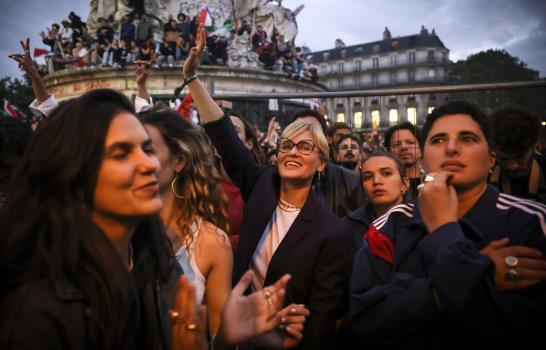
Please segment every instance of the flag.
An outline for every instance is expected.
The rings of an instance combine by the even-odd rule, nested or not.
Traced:
[[[199,15],[198,22],[199,24],[203,24],[205,27],[206,32],[209,33],[213,32],[215,30],[213,17],[212,16],[207,6],[206,8],[201,9]]]
[[[185,96],[178,107],[177,111],[183,115],[186,119],[190,119],[190,114],[193,101],[191,93],[189,93],[185,95]]]
[[[39,48],[34,48],[33,58],[34,57],[38,57],[44,55],[52,55],[52,52],[48,51],[47,49]]]
[[[292,16],[296,17],[303,9],[304,8],[304,4],[303,4],[299,6],[293,11],[292,12]]]
[[[3,111],[6,116],[10,117],[17,118],[20,112],[20,110],[14,105],[5,99],[4,100],[4,109]]]

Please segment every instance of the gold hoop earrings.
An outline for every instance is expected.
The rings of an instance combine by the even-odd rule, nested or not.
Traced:
[[[174,195],[178,198],[179,198],[183,199],[184,197],[183,195],[179,195],[176,191],[175,186],[176,181],[178,180],[178,176],[176,176],[171,183],[171,189]]]

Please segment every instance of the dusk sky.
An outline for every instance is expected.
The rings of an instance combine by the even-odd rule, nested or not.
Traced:
[[[385,27],[389,28],[393,37],[417,34],[423,24],[430,30],[434,29],[446,47],[450,49],[450,58],[454,61],[465,58],[470,54],[491,48],[503,49],[527,63],[530,68],[540,71],[541,77],[546,77],[546,0],[392,0],[388,1],[380,0],[284,0],[283,6],[293,9],[302,4],[306,6],[298,16],[299,33],[296,41],[296,45],[305,45],[314,51],[333,48],[335,39],[340,38],[348,45],[380,40]],[[1,31],[0,36],[0,77],[10,76],[17,77],[21,75],[15,63],[6,57],[9,53],[20,52],[19,40],[30,36],[32,47],[48,48],[40,40],[38,33],[55,22],[59,22],[68,16],[69,11],[74,11],[86,21],[89,11],[89,0],[0,0]]]

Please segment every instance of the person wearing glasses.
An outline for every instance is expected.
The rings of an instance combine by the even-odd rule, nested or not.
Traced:
[[[191,81],[188,86],[198,111],[205,122],[204,128],[222,158],[222,162],[231,179],[240,189],[246,205],[239,243],[234,259],[233,281],[237,281],[249,267],[256,273],[251,285],[251,290],[260,290],[285,273],[290,273],[292,278],[286,292],[285,303],[305,304],[310,311],[304,327],[303,338],[299,344],[286,333],[285,345],[306,349],[334,349],[333,336],[336,320],[346,307],[349,280],[353,256],[357,248],[357,243],[347,226],[319,202],[311,190],[312,183],[324,169],[328,158],[328,143],[319,126],[302,120],[297,120],[285,128],[278,143],[278,165],[262,168],[257,165],[252,154],[239,138],[228,116],[221,110],[210,96],[199,79],[194,79],[204,48],[204,30],[201,26],[197,48],[193,48],[183,67],[184,78]]]
[[[344,134],[339,137],[339,141],[335,144],[334,155],[335,159],[335,163],[358,174],[360,168],[361,158],[361,142],[359,138],[354,134]]]

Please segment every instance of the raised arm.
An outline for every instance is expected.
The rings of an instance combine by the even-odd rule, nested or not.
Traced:
[[[215,102],[198,79],[193,79],[196,75],[196,71],[200,64],[205,47],[205,27],[201,24],[197,31],[196,42],[197,46],[191,49],[188,57],[185,61],[183,68],[184,82],[191,81],[187,84],[192,95],[192,98],[201,116],[206,123],[212,122],[221,119],[224,115],[223,111],[220,108]]]
[[[34,64],[30,55],[30,39],[27,37],[26,42],[20,41],[21,46],[24,51],[24,54],[13,54],[9,56],[11,58],[16,61],[19,65],[28,75],[31,80],[33,92],[38,103],[40,104],[49,98],[49,94]]]
[[[242,142],[239,138],[230,120],[212,98],[198,79],[197,80],[196,71],[199,65],[205,46],[204,28],[201,24],[198,29],[197,42],[197,46],[191,49],[190,55],[186,60],[183,67],[184,81],[184,85],[188,86],[194,102],[200,115],[205,122],[205,130],[222,158],[222,163],[231,180],[240,190],[245,201],[247,200],[251,192],[260,169],[252,153]]]

